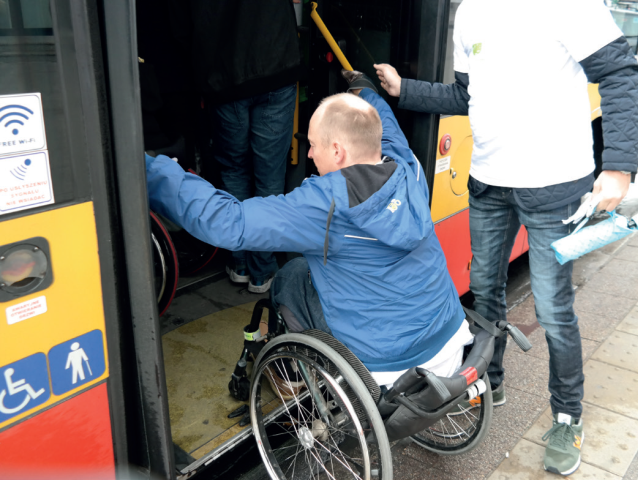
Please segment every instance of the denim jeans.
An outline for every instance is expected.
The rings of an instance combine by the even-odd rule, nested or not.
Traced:
[[[505,290],[510,254],[521,224],[525,225],[528,235],[531,285],[538,322],[544,328],[549,350],[550,360],[549,390],[551,394],[550,402],[554,413],[564,413],[577,417],[581,417],[584,379],[582,360],[581,339],[576,316],[573,309],[574,293],[572,282],[572,261],[561,266],[556,259],[550,243],[571,233],[573,225],[565,225],[560,221],[569,217],[579,208],[580,201],[552,210],[533,212],[524,211],[515,201],[512,189],[490,186],[481,194],[475,197],[470,194],[470,229],[473,258],[470,276],[470,288],[475,297],[474,309],[492,322],[506,319],[506,303]],[[507,335],[497,340],[493,359],[487,371],[493,386],[499,386],[504,379],[503,358]]]
[[[265,197],[284,193],[286,166],[292,139],[296,94],[296,85],[289,85],[278,90],[260,95],[216,106],[213,110],[213,154],[221,169],[221,177],[224,189],[241,201],[245,200],[254,196]],[[241,252],[233,252],[235,264],[238,268],[247,267],[253,281],[261,282],[278,270],[278,266],[274,255],[269,252]]]
[[[298,257],[290,261],[277,272],[270,289],[273,307],[279,310],[291,332],[299,332],[311,329],[318,329],[330,334],[332,333],[325,320],[321,304],[315,288],[312,283],[308,263],[304,257]]]

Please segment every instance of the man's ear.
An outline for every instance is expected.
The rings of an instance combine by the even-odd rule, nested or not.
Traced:
[[[347,157],[346,152],[343,145],[338,142],[334,142],[331,146],[334,161],[336,165],[340,168],[344,167]]]

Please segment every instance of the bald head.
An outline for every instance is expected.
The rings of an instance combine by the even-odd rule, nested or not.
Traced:
[[[381,152],[382,124],[376,109],[367,102],[356,95],[345,93],[329,96],[321,102],[313,117],[315,129],[319,137],[319,141],[326,147],[335,142],[342,144],[348,153],[351,163],[359,163],[369,161],[373,159],[380,159]]]

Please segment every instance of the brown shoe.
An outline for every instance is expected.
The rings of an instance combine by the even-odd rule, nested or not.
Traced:
[[[263,375],[267,378],[274,393],[278,395],[283,401],[291,400],[299,395],[299,393],[305,386],[303,379],[295,380],[295,379],[300,377],[296,374],[288,376],[289,379],[283,379],[269,366],[264,369]]]

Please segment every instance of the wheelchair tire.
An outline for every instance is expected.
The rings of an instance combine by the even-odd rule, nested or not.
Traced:
[[[486,373],[482,378],[487,386],[488,390],[479,396],[481,402],[473,402],[477,405],[465,410],[460,404],[458,408],[461,412],[454,415],[448,413],[445,417],[426,429],[410,437],[413,442],[426,449],[442,455],[457,455],[471,451],[481,443],[489,432],[493,411],[493,403],[489,380]]]
[[[303,334],[286,334],[269,341],[256,359],[252,375],[250,398],[250,412],[253,431],[262,459],[270,477],[278,480],[291,479],[297,480],[316,478],[391,480],[393,475],[390,445],[377,407],[364,383],[347,361],[333,349],[321,341]]]

